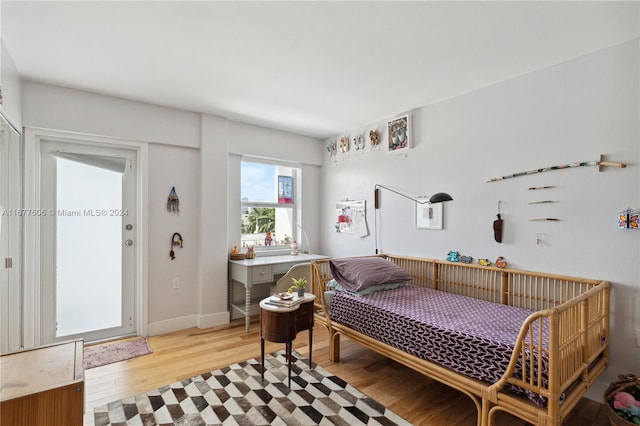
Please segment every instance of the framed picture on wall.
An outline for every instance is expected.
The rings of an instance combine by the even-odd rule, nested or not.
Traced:
[[[430,204],[427,202],[428,198],[424,198],[425,203],[416,202],[416,228],[423,229],[443,229],[443,209],[444,203],[440,203]]]
[[[410,117],[408,114],[403,116],[399,117],[392,120],[387,123],[387,131],[389,152],[396,152],[408,149],[411,147],[411,140]]]

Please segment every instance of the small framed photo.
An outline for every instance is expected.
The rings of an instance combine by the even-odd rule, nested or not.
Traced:
[[[443,203],[428,204],[428,198],[424,198],[425,203],[416,202],[416,228],[423,229],[443,229]]]
[[[411,147],[411,136],[410,119],[409,115],[404,115],[388,122],[387,127],[388,144],[389,152],[395,152],[408,149]]]

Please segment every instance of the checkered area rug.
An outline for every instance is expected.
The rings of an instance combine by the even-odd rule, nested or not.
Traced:
[[[309,368],[307,360],[294,351],[292,362],[291,389],[287,385],[288,370],[284,351],[265,356],[264,385],[261,380],[260,359],[252,359],[150,391],[107,404],[94,410],[95,426],[158,426],[253,425],[411,425],[405,420],[342,380],[316,365],[314,369]]]

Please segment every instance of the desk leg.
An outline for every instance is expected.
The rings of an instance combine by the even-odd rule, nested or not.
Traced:
[[[250,328],[250,307],[251,293],[251,289],[250,285],[246,285],[245,296],[245,332],[249,334]]]

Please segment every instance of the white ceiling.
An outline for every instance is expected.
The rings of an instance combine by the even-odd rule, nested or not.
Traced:
[[[479,2],[394,1],[364,2],[301,1],[293,2],[144,1],[140,2],[15,2],[1,1],[1,37],[22,78],[193,111],[209,113],[236,120],[324,138],[548,66],[639,37],[639,2],[620,2]]]

